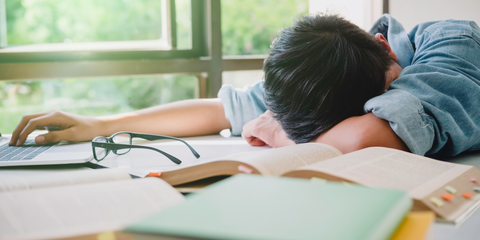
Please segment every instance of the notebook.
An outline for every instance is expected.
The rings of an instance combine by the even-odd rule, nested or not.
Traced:
[[[187,195],[187,201],[146,218],[126,228],[127,231],[159,234],[163,235],[209,239],[341,239],[388,239],[398,227],[412,206],[412,201],[405,192],[397,190],[377,189],[351,184],[347,185],[341,183],[319,182],[301,179],[240,174],[209,186],[198,193]]]
[[[73,144],[65,142],[57,143],[53,145],[37,145],[33,139],[29,139],[21,146],[9,146],[8,144],[10,139],[0,135],[0,167],[13,166],[41,165],[84,163],[90,161],[93,157],[91,143],[75,143]]]

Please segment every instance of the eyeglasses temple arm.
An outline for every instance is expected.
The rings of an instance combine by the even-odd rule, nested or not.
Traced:
[[[148,149],[156,151],[164,155],[165,156],[173,162],[177,164],[181,164],[183,162],[182,161],[175,157],[167,153],[156,148],[146,146],[134,145],[119,144],[111,143],[100,143],[104,146],[100,146],[98,147],[103,147],[108,149],[111,150],[115,150],[131,148],[137,148]]]
[[[158,152],[162,154],[168,158],[173,162],[177,164],[181,164],[182,162],[182,161],[175,157],[167,153],[156,148],[146,146],[132,145],[126,145],[130,148],[141,148],[153,150]]]
[[[201,156],[188,144],[188,143],[181,139],[173,137],[165,136],[151,135],[147,134],[131,133],[131,137],[136,137],[141,138],[152,141],[157,140],[161,140],[166,139],[179,141],[185,144],[191,151],[197,159]]]

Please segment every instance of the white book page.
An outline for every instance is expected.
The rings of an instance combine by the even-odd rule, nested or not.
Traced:
[[[91,183],[96,182],[111,181],[131,179],[131,176],[126,172],[119,169],[98,169],[92,170],[61,171],[53,172],[17,171],[13,170],[9,171],[0,171],[0,192],[24,190],[31,189],[51,187],[69,185]]]
[[[279,176],[287,172],[297,168],[341,155],[341,152],[333,147],[325,144],[315,143],[307,143],[303,144],[299,144],[280,148],[266,150],[253,153],[241,153],[228,156],[221,159],[230,160],[241,161],[251,165],[264,175]]]
[[[332,159],[314,164],[303,168],[323,172],[359,183],[360,184],[372,187],[392,188],[407,191],[411,197],[417,198],[421,198],[433,190],[452,180],[468,170],[471,166],[462,165],[445,162],[424,157],[402,151],[384,148],[368,148]]]
[[[157,178],[140,179],[98,183],[20,191],[16,191],[0,193],[0,239],[32,239],[57,238],[88,234],[121,229],[155,212],[181,202],[185,199],[179,192],[162,180]]]

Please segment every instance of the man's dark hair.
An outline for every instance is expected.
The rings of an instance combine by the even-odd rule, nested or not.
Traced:
[[[290,139],[298,143],[302,143],[311,141],[343,120],[349,117],[363,115],[363,104],[371,98],[382,93],[385,86],[385,74],[393,60],[388,53],[374,37],[350,22],[336,15],[319,15],[307,15],[294,22],[292,26],[281,30],[277,39],[272,43],[271,50],[264,64],[265,80],[265,99],[267,107],[274,113],[275,119],[279,122]]]

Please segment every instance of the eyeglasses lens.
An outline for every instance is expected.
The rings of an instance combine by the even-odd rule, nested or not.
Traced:
[[[95,154],[97,158],[97,160],[101,160],[106,157],[107,153],[107,149],[100,147],[95,146],[94,148]],[[106,143],[107,142],[106,138],[100,137],[93,140],[96,142]]]
[[[123,144],[127,144],[131,145],[132,143],[132,139],[130,135],[131,134],[116,134],[111,140],[114,142],[112,143]],[[118,149],[120,150],[116,150],[115,154],[122,155],[127,153],[131,150],[129,149]]]

